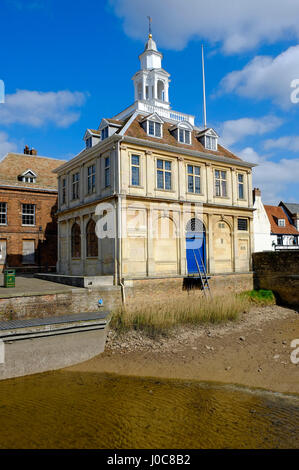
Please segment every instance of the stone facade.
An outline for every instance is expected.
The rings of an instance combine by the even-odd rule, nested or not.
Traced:
[[[150,278],[154,276],[187,276],[190,272],[190,260],[187,254],[186,236],[192,225],[200,225],[196,232],[201,238],[202,256],[206,269],[210,274],[250,272],[253,243],[252,167],[256,165],[245,162],[218,143],[218,134],[211,129],[200,129],[194,125],[194,117],[171,110],[168,100],[168,93],[160,97],[146,93],[147,84],[143,81],[143,94],[135,103],[112,119],[103,119],[98,130],[85,133],[86,149],[56,170],[59,178],[59,208],[58,212],[59,236],[58,272],[65,275],[92,276],[112,275],[116,284],[125,279],[137,277]],[[151,37],[145,46],[146,57],[156,56],[158,51]],[[89,228],[102,227],[101,236],[96,240]],[[135,76],[137,83],[144,74],[143,62],[141,66],[142,74]],[[97,143],[93,144],[90,135],[97,135]]]

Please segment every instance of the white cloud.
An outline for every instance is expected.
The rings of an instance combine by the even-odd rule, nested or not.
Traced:
[[[243,139],[248,136],[257,135],[262,135],[272,131],[276,129],[283,124],[283,120],[277,117],[272,115],[268,115],[261,118],[243,118],[235,120],[229,120],[224,122],[220,127],[221,141],[224,146],[230,146],[237,142],[239,142]]]
[[[6,153],[11,152],[15,152],[17,149],[17,147],[15,143],[9,141],[8,139],[8,135],[4,132],[0,132],[0,160]]]
[[[236,53],[254,48],[262,42],[273,43],[282,38],[299,38],[298,7],[298,0],[286,0],[282,2],[271,0],[217,0],[202,1],[196,0],[151,0],[150,4],[139,0],[109,0],[117,16],[123,19],[125,33],[136,39],[144,39],[146,35],[146,17],[150,14],[153,19],[153,26],[154,38],[158,39],[160,45],[172,49],[181,49],[185,47],[189,40],[195,37],[203,38],[213,42],[221,42],[226,53]]]
[[[276,204],[284,198],[283,193],[292,191],[295,198],[299,198],[298,186],[299,170],[299,158],[290,159],[284,158],[276,162],[269,160],[267,155],[259,155],[252,147],[248,147],[237,153],[240,157],[247,161],[258,164],[258,166],[253,169],[253,184],[261,189],[263,202],[267,204]]]
[[[271,99],[277,104],[284,108],[296,106],[291,100],[291,93],[295,90],[290,86],[293,80],[299,78],[299,44],[288,49],[276,57],[266,56],[257,56],[241,70],[231,72],[222,79],[220,86],[221,92],[228,93],[235,93],[240,96],[260,100],[267,99]]]
[[[77,109],[84,104],[86,97],[84,93],[78,92],[63,91],[53,92],[43,92],[23,90],[17,90],[16,94],[6,95],[4,104],[1,104],[0,111],[0,124],[6,125],[15,124],[23,124],[35,127],[40,127],[49,123],[53,123],[58,127],[68,127],[79,119],[80,113]]]
[[[269,139],[264,142],[264,148],[268,150],[274,149],[274,150],[278,149],[289,150],[295,152],[299,151],[299,136],[284,136],[286,137],[281,137],[277,139]],[[299,175],[298,178],[299,180]]]

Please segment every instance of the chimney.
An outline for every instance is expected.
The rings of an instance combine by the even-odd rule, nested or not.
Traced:
[[[24,153],[25,155],[29,155],[36,156],[38,152],[34,148],[30,149],[29,146],[26,145],[24,149]]]
[[[257,197],[261,197],[261,190],[258,188],[254,188],[253,191],[253,201],[254,203]]]

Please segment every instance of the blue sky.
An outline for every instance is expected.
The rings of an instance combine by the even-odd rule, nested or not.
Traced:
[[[276,204],[281,200],[299,203],[299,140],[298,129],[299,107],[299,7],[298,0],[250,0],[212,0],[208,2],[200,0],[153,0],[147,3],[136,0],[38,0],[1,0],[0,9],[1,28],[0,75],[6,86],[6,102],[0,105],[0,158],[8,151],[22,152],[25,143],[35,148],[42,155],[68,160],[83,148],[82,138],[86,128],[97,128],[102,117],[111,117],[133,102],[133,85],[131,78],[139,68],[138,56],[143,50],[147,35],[147,14],[153,17],[153,35],[160,51],[164,53],[163,66],[171,75],[170,99],[173,109],[196,115],[196,124],[202,125],[201,43],[205,44],[208,124],[217,130],[224,144],[242,158],[260,164],[254,172],[254,184],[262,189],[264,202]]]

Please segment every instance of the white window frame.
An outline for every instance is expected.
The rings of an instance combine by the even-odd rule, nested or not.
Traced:
[[[153,119],[148,119],[147,122],[147,133],[150,137],[161,138],[162,138],[163,134],[163,128],[162,123],[159,122]],[[153,124],[154,128],[154,134],[150,133],[150,123]],[[160,135],[157,135],[157,125],[160,126]]]
[[[217,138],[215,136],[207,135],[205,137],[205,148],[209,150],[212,150],[217,151]],[[209,141],[211,144],[210,146],[208,143]]]
[[[80,172],[78,171],[72,174],[72,200],[76,200],[80,198]],[[76,178],[77,176],[77,180]]]
[[[278,219],[278,226],[281,227],[285,227],[286,226],[285,219]]]
[[[156,161],[156,184],[157,190],[166,191],[171,191],[172,189],[173,184],[172,171],[172,161],[163,159],[161,158],[157,158]],[[158,172],[162,172],[163,174],[163,186],[162,188],[158,186]],[[166,183],[166,179],[165,177],[166,173],[170,173],[170,188],[166,188],[165,185],[166,187],[165,181]],[[166,169],[165,168],[165,162],[170,163],[170,170]],[[161,161],[163,162],[163,168],[158,168],[158,162]]]
[[[194,194],[198,195],[202,194],[201,185],[201,168],[199,165],[195,165],[190,163],[187,163],[186,169],[187,175],[187,192],[190,194]],[[200,191],[198,192],[195,191],[195,183],[197,177],[199,180]],[[193,181],[193,191],[190,191],[189,188],[189,176],[192,177]],[[197,168],[199,169],[199,175],[196,175],[194,169]],[[192,173],[189,172],[189,167],[192,167]]]
[[[22,203],[22,226],[35,226],[36,224],[36,208],[35,204]],[[24,217],[32,217],[33,215],[33,223],[24,223],[23,218]],[[33,208],[33,214],[24,210],[24,206],[32,206]]]
[[[245,200],[245,182],[244,173],[237,173],[237,177],[238,191],[238,199],[241,200]],[[240,186],[242,186],[243,196],[244,197],[240,197]],[[242,182],[239,181],[239,176],[243,177],[242,178]]]
[[[95,192],[96,188],[96,166],[94,162],[93,164],[87,167],[87,192],[88,194],[92,194]],[[89,173],[89,172],[91,168],[91,173]]]
[[[141,155],[136,153],[132,153],[130,156],[130,169],[131,167],[130,176],[130,182],[131,186],[136,187],[140,187],[141,185]],[[133,179],[133,168],[138,168],[138,178],[139,182],[138,184],[134,184]],[[133,157],[138,157],[139,161],[139,163],[138,165],[134,163],[133,162]]]
[[[5,222],[0,222],[0,225],[5,226],[3,225],[7,225],[7,203],[5,202],[0,202],[0,213],[1,219],[4,214],[5,218]],[[4,206],[4,210],[2,209],[2,205]]]
[[[228,196],[228,181],[227,177],[228,173],[227,170],[217,169],[215,169],[214,172],[214,191],[215,197],[227,198]],[[219,179],[220,184],[219,185],[220,193],[218,196],[217,192],[217,188],[216,181],[218,181]],[[225,194],[223,194],[223,187],[222,183],[225,182]],[[220,177],[218,178],[216,176],[216,172],[219,172]],[[222,173],[225,173],[225,178],[223,177]]]
[[[106,188],[110,187],[111,183],[111,167],[110,158],[109,156],[104,158],[104,184],[105,188]],[[107,163],[108,161],[108,165]]]
[[[191,131],[187,129],[184,129],[179,127],[178,130],[178,140],[179,142],[187,145],[191,145]],[[187,141],[186,136],[189,135],[189,141]],[[183,134],[183,138],[181,140],[181,133]]]

